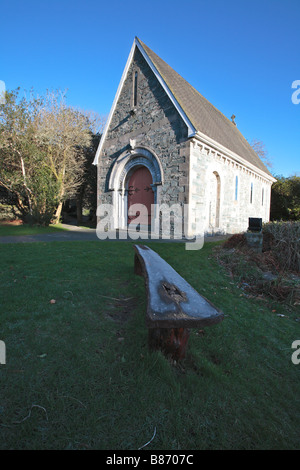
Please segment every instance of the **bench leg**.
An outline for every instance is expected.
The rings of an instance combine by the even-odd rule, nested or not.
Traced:
[[[141,264],[139,259],[137,255],[138,254],[135,254],[134,259],[134,272],[136,275],[143,276],[143,272]]]
[[[148,337],[150,350],[161,350],[165,355],[170,356],[173,360],[177,360],[182,359],[185,357],[187,345],[190,333],[190,330],[185,328],[149,328],[149,335]]]

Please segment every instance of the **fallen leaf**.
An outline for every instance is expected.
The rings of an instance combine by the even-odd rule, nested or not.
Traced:
[[[55,304],[56,302],[56,300],[55,299],[51,299],[50,302],[50,304]]]

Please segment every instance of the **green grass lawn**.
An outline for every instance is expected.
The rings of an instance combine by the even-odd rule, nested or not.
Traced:
[[[158,352],[148,352],[145,319],[146,304],[144,280],[133,272],[134,251],[130,242],[67,242],[12,244],[0,245],[1,266],[0,270],[1,328],[0,339],[6,343],[6,365],[0,365],[0,449],[75,449],[136,450],[150,440],[156,428],[156,435],[146,450],[245,449],[299,449],[300,388],[299,383],[300,366],[291,362],[291,343],[300,338],[299,307],[289,308],[245,297],[212,256],[213,243],[207,243],[200,251],[185,251],[184,244],[147,243],[178,271],[199,292],[224,311],[224,322],[199,331],[192,330],[186,359],[176,365]]]
[[[0,222],[0,236],[14,236],[35,235],[53,233],[58,231],[67,230],[60,224],[55,225],[51,225],[47,227],[28,225],[30,224],[15,225],[7,223]]]

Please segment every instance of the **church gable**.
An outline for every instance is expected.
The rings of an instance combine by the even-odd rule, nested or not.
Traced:
[[[104,146],[107,147],[111,141],[119,140],[125,144],[129,144],[129,138],[137,137],[142,132],[144,135],[144,144],[153,144],[153,130],[157,131],[160,126],[168,127],[169,135],[175,137],[178,144],[187,138],[187,128],[177,111],[138,48],[136,48],[120,93],[111,118],[109,126],[106,133]]]
[[[165,184],[158,189],[161,201],[174,202],[184,201],[183,194],[186,190],[183,186],[183,181],[188,172],[188,149],[186,152],[188,133],[188,127],[144,57],[139,48],[135,47],[126,71],[122,79],[102,141],[96,156],[98,163],[98,192],[100,201],[110,202],[113,196],[107,192],[116,188],[126,191],[126,178],[117,182],[112,178],[117,175],[123,158],[129,158],[134,164],[142,164],[132,153],[134,148],[139,148],[140,158],[147,152],[153,155],[153,161],[147,156],[151,168],[160,167],[160,178]],[[154,178],[157,173],[154,169],[153,184],[157,185],[162,183]]]

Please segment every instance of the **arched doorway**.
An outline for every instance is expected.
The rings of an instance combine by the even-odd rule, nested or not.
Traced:
[[[152,224],[156,222],[158,217],[157,213],[157,208],[160,203],[160,191],[164,180],[163,169],[159,158],[151,151],[144,147],[135,147],[130,150],[125,152],[118,157],[113,164],[110,174],[108,184],[108,190],[113,191],[112,195],[113,215],[114,228],[126,229],[128,226],[128,193],[133,196],[134,193],[137,197],[135,201],[130,203],[131,206],[134,203],[143,203],[139,197],[142,191],[135,191],[136,188],[141,189],[134,181],[129,181],[136,171],[141,168],[148,170],[148,176],[144,173],[146,180],[143,188],[143,197],[145,189],[150,186],[153,191],[145,191],[149,193],[149,199],[151,194],[152,200],[146,201],[146,205],[150,210],[151,202],[155,207],[155,212]],[[149,216],[146,225],[149,225],[151,220],[151,211],[149,210]],[[144,176],[140,174],[142,183],[143,183]],[[129,186],[132,186],[129,191]]]
[[[151,225],[151,205],[154,204],[154,193],[152,187],[153,182],[151,173],[145,166],[133,167],[128,175],[126,184],[127,198],[128,217],[127,223],[129,224],[138,217],[140,225],[147,227]],[[146,209],[132,215],[130,215],[130,207],[135,204],[141,204]]]
[[[209,225],[212,230],[220,227],[220,207],[221,185],[220,177],[218,172],[214,171],[211,176],[209,184],[210,191],[209,204]]]

